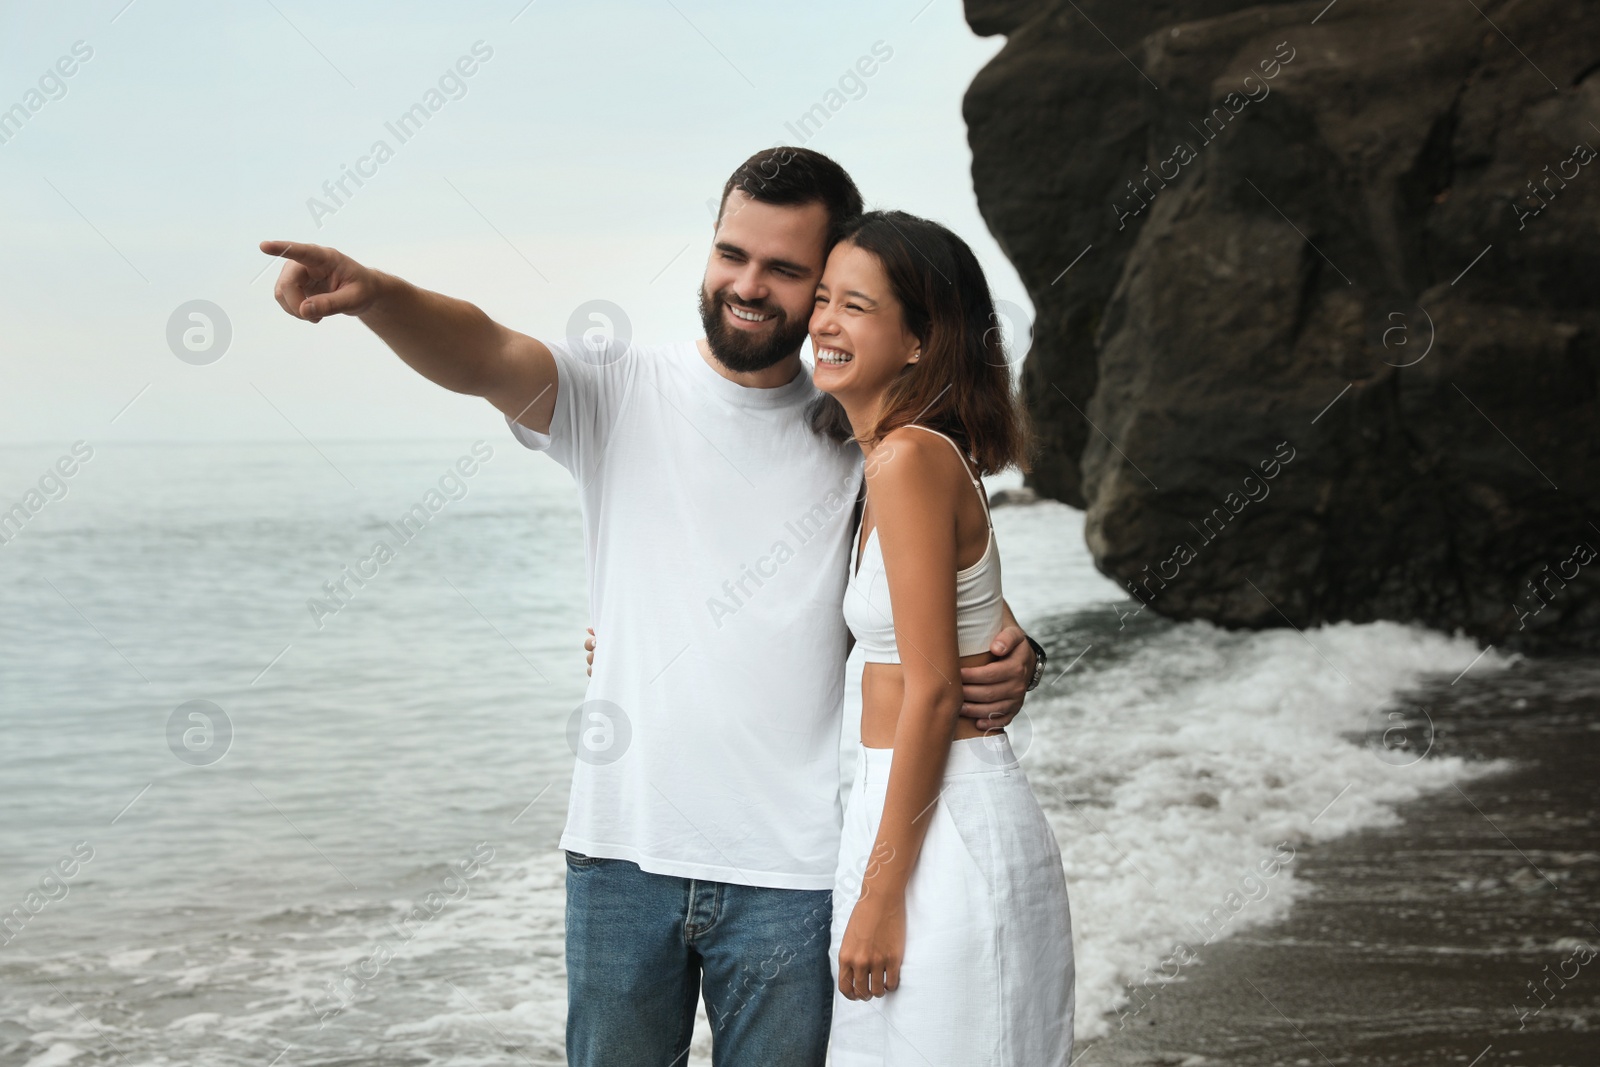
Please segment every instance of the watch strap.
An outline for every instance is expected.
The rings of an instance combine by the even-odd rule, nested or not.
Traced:
[[[1037,688],[1042,679],[1047,656],[1044,648],[1030,636],[1024,634],[1025,638],[1034,651],[1036,658],[1036,663],[1033,675],[1025,691],[1030,692]]]

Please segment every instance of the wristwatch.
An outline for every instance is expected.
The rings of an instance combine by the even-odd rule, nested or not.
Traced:
[[[1030,692],[1037,688],[1043,676],[1047,656],[1043,647],[1030,636],[1025,635],[1025,639],[1032,648],[1036,657],[1036,663],[1033,674],[1025,690]]]

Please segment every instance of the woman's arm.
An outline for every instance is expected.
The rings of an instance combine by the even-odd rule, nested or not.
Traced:
[[[894,433],[894,462],[879,465],[868,477],[892,606],[904,685],[883,814],[868,871],[840,948],[840,989],[851,1000],[878,996],[897,988],[904,945],[904,895],[938,798],[962,700],[955,604],[957,553],[956,491],[970,488],[964,474],[957,482],[948,445],[927,434]]]

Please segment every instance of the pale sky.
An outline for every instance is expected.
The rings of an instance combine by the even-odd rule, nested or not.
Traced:
[[[721,185],[736,163],[763,146],[801,143],[833,156],[853,174],[870,207],[895,207],[942,220],[974,245],[997,298],[1031,311],[1022,285],[983,225],[973,195],[961,97],[973,76],[1004,42],[971,34],[957,0],[767,6],[686,0],[564,4],[549,0],[315,4],[301,0],[112,0],[79,4],[0,3],[0,117],[0,335],[0,443],[139,440],[440,438],[479,433],[504,421],[482,400],[450,394],[416,375],[354,319],[299,323],[276,307],[258,241],[274,237],[332,245],[368,264],[479,305],[500,321],[538,337],[560,337],[579,305],[600,298],[626,309],[635,338],[660,341],[699,335],[695,301]],[[233,336],[220,360],[187,363],[168,344],[168,320],[191,300],[211,301],[226,313]],[[844,85],[826,122],[805,141],[789,128],[864,58],[877,70]],[[361,164],[369,176],[336,206],[323,189],[382,140],[393,158]],[[442,85],[426,124],[403,142],[386,126]],[[315,196],[335,210],[316,220],[307,202]]]

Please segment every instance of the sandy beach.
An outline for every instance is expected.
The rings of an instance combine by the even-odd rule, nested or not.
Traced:
[[[1128,1065],[1494,1064],[1594,1065],[1600,1058],[1600,848],[1600,661],[1576,658],[1525,660],[1505,672],[1435,684],[1410,696],[1433,720],[1431,756],[1510,757],[1517,769],[1402,805],[1400,825],[1362,831],[1325,845],[1299,848],[1294,871],[1315,888],[1281,924],[1206,944],[1173,982],[1137,989],[1121,1025],[1109,1037],[1080,1045],[1077,1063]]]

